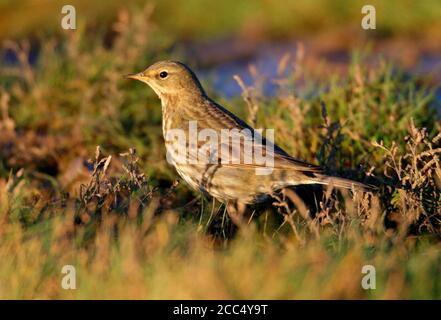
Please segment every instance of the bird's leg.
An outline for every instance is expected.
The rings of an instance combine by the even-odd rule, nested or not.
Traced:
[[[227,212],[229,216],[235,225],[239,227],[244,225],[245,224],[244,220],[244,216],[247,208],[246,204],[240,202],[234,201],[235,202],[231,201],[226,204]]]

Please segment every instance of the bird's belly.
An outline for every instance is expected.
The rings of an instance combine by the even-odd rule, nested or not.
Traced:
[[[198,180],[198,174],[196,170],[192,166],[188,165],[176,165],[174,166],[179,175],[195,190],[196,190],[206,191],[201,188],[201,182],[199,178]]]
[[[174,164],[179,175],[194,189],[207,193],[222,202],[239,200],[244,203],[252,203],[261,202],[268,198],[264,194],[272,193],[270,190],[264,190],[258,181],[254,181],[254,171],[226,168],[219,164],[206,165],[190,164]]]

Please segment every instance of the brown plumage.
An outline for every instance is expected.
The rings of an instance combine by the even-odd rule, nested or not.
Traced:
[[[228,204],[229,210],[239,206],[260,202],[267,198],[273,192],[285,187],[303,184],[320,184],[351,189],[368,189],[369,187],[361,183],[343,178],[329,176],[323,173],[320,167],[295,159],[275,144],[262,138],[262,143],[258,142],[259,134],[242,120],[209,98],[206,94],[194,73],[185,65],[179,62],[169,61],[159,61],[140,73],[127,76],[147,83],[161,99],[163,120],[163,131],[168,153],[167,158],[184,180],[192,187],[203,191]],[[220,137],[222,129],[249,129],[252,135],[244,136],[239,145],[227,145],[232,155],[228,162],[223,159],[220,150],[226,145],[221,140],[216,144],[211,145],[206,155],[201,155],[199,151],[203,144],[198,141],[196,149],[192,149],[188,141],[182,142],[172,134],[177,128],[189,136],[189,126],[194,120],[197,125],[197,132],[201,133],[205,129],[218,133]],[[256,169],[266,167],[261,163],[254,162],[248,163],[242,160],[244,156],[244,141],[253,142],[253,150],[261,151],[266,156],[272,156],[274,162],[270,173],[265,175],[258,175]],[[184,150],[186,161],[173,156],[173,150]],[[266,146],[273,146],[273,151],[265,150]],[[213,160],[213,155],[218,158]]]

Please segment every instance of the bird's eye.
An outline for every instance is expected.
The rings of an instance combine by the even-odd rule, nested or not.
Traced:
[[[165,79],[168,75],[169,74],[165,71],[161,71],[163,72],[160,72],[159,76],[161,77],[159,78]]]

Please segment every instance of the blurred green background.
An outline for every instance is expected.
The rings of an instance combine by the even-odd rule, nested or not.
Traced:
[[[178,39],[194,40],[208,39],[236,34],[246,37],[281,39],[318,34],[337,32],[345,34],[348,41],[356,35],[360,36],[366,33],[360,28],[361,7],[366,4],[375,6],[377,13],[377,30],[373,33],[373,37],[383,38],[388,37],[401,37],[418,41],[428,41],[439,47],[441,42],[441,2],[436,0],[405,1],[393,0],[387,1],[373,0],[368,2],[360,0],[348,1],[341,0],[285,1],[260,0],[256,1],[236,1],[232,0],[216,1],[183,0],[169,1],[153,1],[155,8],[152,19],[164,32],[171,33]],[[10,1],[2,0],[0,4],[0,38],[15,38],[43,32],[60,32],[59,23],[60,9],[63,4],[71,4],[76,7],[78,16],[92,25],[99,25],[115,16],[118,9],[131,4],[142,6],[145,2],[136,0],[130,1],[117,0],[113,1],[97,0],[93,1],[79,0],[67,1],[49,0]]]
[[[207,66],[212,71],[210,81],[214,87],[229,96],[240,95],[240,88],[228,83],[236,72],[249,84],[251,79],[246,66],[250,63],[256,64],[261,73],[274,77],[276,65],[285,52],[294,52],[298,42],[304,45],[311,64],[324,61],[333,73],[341,73],[350,61],[350,56],[354,49],[380,54],[414,74],[421,75],[439,85],[441,70],[441,1],[433,0],[414,1],[410,0],[370,1],[376,10],[376,30],[363,30],[360,25],[362,17],[361,9],[367,1],[320,0],[280,1],[263,0],[257,1],[208,1],[192,0],[160,1],[101,1],[74,0],[68,3],[75,6],[79,28],[90,34],[104,34],[103,40],[107,46],[111,46],[115,35],[114,21],[124,16],[128,7],[132,12],[143,11],[146,3],[151,4],[150,30],[140,30],[131,37],[148,39],[154,30],[154,36],[161,39],[161,47],[149,47],[153,51],[167,52],[168,57],[183,59],[193,66],[201,67],[200,72]],[[60,26],[62,6],[67,2],[56,0],[4,1],[0,2],[0,39],[35,39],[32,43],[37,48],[41,43],[41,39],[50,36],[60,36],[64,31]]]

